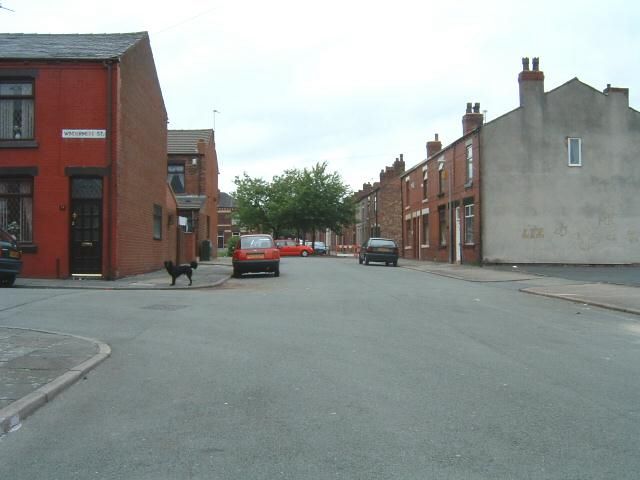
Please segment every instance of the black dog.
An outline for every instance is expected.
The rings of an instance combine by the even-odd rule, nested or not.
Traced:
[[[186,275],[189,280],[189,285],[192,285],[192,276],[193,270],[197,268],[197,262],[193,261],[188,265],[174,265],[172,261],[165,261],[164,265],[167,271],[172,278],[171,286],[175,285],[176,278],[183,274]]]

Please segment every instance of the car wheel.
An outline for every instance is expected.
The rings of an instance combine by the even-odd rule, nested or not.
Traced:
[[[366,255],[364,258],[364,261],[367,266],[368,264],[369,266],[369,259]]]
[[[274,277],[279,277],[280,275],[279,266],[278,264],[275,268],[274,273]]]
[[[236,278],[240,278],[241,276],[241,274],[239,270],[234,268],[233,273],[233,277]]]
[[[304,250],[301,252],[301,256],[303,257],[307,257],[309,255],[308,251]]]
[[[398,262],[397,260],[393,262],[393,266],[396,267],[398,266]]]
[[[359,265],[360,264],[364,263],[363,262],[363,260],[361,256],[358,256]]]
[[[385,262],[385,266],[389,266],[389,262]]]

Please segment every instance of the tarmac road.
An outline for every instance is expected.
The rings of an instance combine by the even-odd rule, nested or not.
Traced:
[[[637,414],[637,317],[565,302],[567,289],[586,289],[586,285],[562,279],[472,267],[401,263],[406,267],[359,266],[354,259],[314,258],[285,260],[282,278],[246,278],[228,281],[218,290],[180,288],[179,297],[167,290],[139,290],[140,279],[130,291],[112,292],[92,288],[53,290],[18,288],[19,299],[0,295],[0,322],[59,331],[102,339],[117,352],[77,386],[0,442],[0,476],[8,478],[308,478],[424,478],[426,472],[435,478],[634,478],[639,468],[633,440],[640,433]],[[563,301],[522,295],[518,289],[547,289]],[[51,334],[41,335],[40,343],[26,345],[37,354]],[[628,305],[638,291],[634,288],[616,300]],[[592,295],[602,295],[612,285],[594,284]],[[96,355],[96,342],[88,341],[82,355]],[[206,267],[194,280],[201,287],[208,275]],[[376,290],[390,278],[394,288]],[[86,305],[96,308],[88,318]]]

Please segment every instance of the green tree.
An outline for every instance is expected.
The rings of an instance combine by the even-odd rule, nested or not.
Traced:
[[[242,225],[254,230],[272,233],[276,238],[282,233],[295,230],[298,238],[311,231],[315,242],[315,230],[328,228],[339,232],[344,225],[351,224],[354,219],[354,206],[350,189],[343,183],[339,174],[327,172],[327,165],[324,161],[311,168],[286,170],[282,175],[275,176],[270,183],[260,179],[251,178],[245,173],[242,178],[236,176],[235,183],[237,188],[234,194],[237,206],[237,217]]]

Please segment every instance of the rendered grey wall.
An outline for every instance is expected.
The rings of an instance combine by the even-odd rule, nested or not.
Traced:
[[[523,106],[483,126],[481,132],[482,250],[483,261],[494,263],[575,263],[586,264],[640,263],[640,113],[629,108],[627,97],[619,92],[606,95],[575,79],[546,94],[538,95],[529,90]],[[567,156],[567,137],[582,138],[582,167],[569,167]]]

